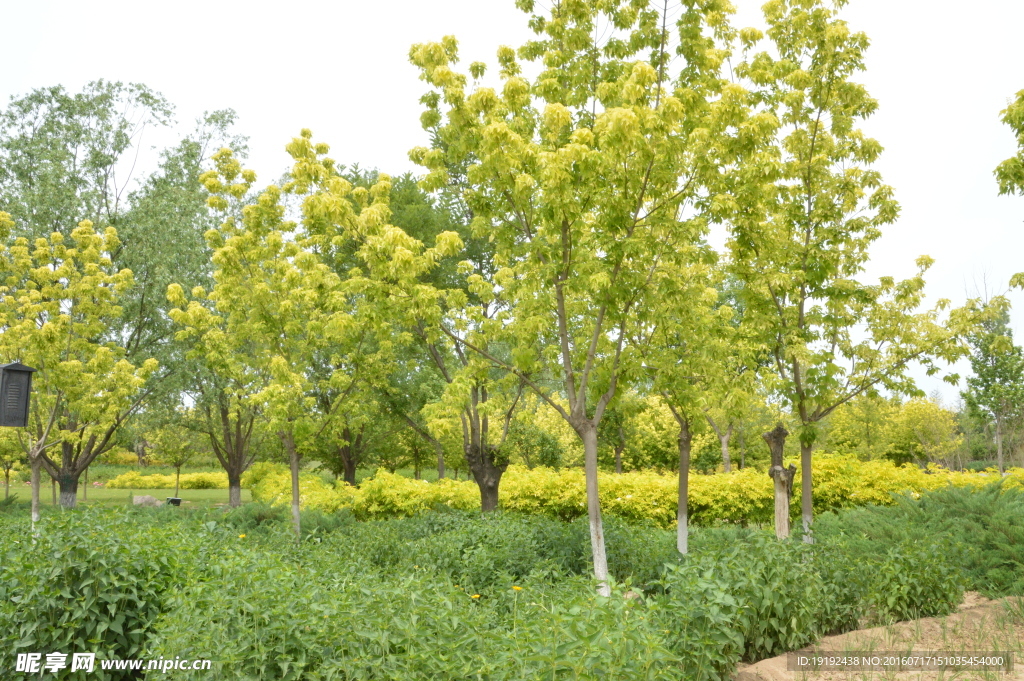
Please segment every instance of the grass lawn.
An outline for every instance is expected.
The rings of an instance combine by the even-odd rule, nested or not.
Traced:
[[[174,489],[143,489],[135,490],[123,489],[89,488],[87,492],[87,499],[83,499],[83,491],[80,486],[77,500],[79,505],[131,505],[131,496],[150,495],[162,501],[173,495]],[[214,506],[228,503],[228,489],[209,489],[197,490],[183,489],[178,492],[184,506]],[[11,494],[18,494],[18,501],[28,501],[31,497],[30,486],[19,484],[11,485]],[[40,494],[42,505],[52,505],[52,494],[48,485],[44,485]],[[242,489],[241,498],[243,503],[251,500],[251,495],[248,489]],[[0,488],[2,488],[2,480],[0,480]]]

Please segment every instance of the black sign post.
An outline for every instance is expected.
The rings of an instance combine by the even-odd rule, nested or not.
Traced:
[[[32,375],[37,370],[17,362],[0,365],[0,427],[27,427],[30,395],[31,391]]]

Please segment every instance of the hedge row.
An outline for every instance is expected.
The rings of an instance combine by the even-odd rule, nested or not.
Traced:
[[[113,478],[106,484],[106,488],[123,489],[173,489],[175,485],[175,475],[151,474],[143,475],[136,471],[130,471]],[[188,473],[180,475],[180,489],[228,489],[228,483],[227,474],[223,472],[205,472],[203,473]]]
[[[978,488],[1000,479],[998,472],[956,472],[932,465],[925,469],[910,465],[899,467],[883,461],[863,462],[846,457],[820,456],[813,463],[814,501],[816,513],[873,504],[892,505],[895,494],[919,495],[923,492],[953,486]],[[480,497],[474,482],[446,479],[431,483],[381,471],[357,487],[341,483],[333,485],[310,473],[300,476],[300,490],[303,507],[330,512],[348,508],[359,518],[407,517],[441,505],[462,510],[479,509]],[[770,523],[774,515],[773,483],[763,470],[745,469],[726,474],[690,476],[689,514],[693,524],[708,525],[723,522],[746,523]],[[545,515],[568,521],[586,514],[584,473],[579,469],[525,468],[511,465],[500,482],[500,504],[506,510]],[[632,522],[651,522],[662,528],[673,527],[676,517],[677,475],[652,472],[600,474],[600,493],[604,512]],[[285,466],[259,463],[243,477],[243,485],[251,488],[253,499],[276,505],[291,503],[290,478]],[[1009,486],[1024,487],[1024,469],[1012,469],[1008,475]],[[799,494],[794,494],[792,502],[794,513],[799,511]],[[793,486],[799,490],[799,472]]]

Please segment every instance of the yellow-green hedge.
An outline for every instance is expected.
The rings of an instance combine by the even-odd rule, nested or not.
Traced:
[[[334,486],[327,484],[318,476],[305,473],[300,474],[300,503],[302,507],[332,512],[342,508],[349,508],[361,518],[398,517],[410,516],[441,504],[464,510],[479,508],[480,500],[475,483],[446,479],[433,483],[389,473],[381,468],[374,477],[366,480],[357,488],[340,481]],[[291,504],[291,480],[288,468],[278,464],[261,464],[242,477],[243,485],[249,487],[254,500],[283,505]]]
[[[815,512],[872,504],[892,504],[894,493],[916,494],[948,485],[963,486],[982,486],[999,479],[998,472],[954,472],[931,465],[927,472],[915,466],[896,467],[885,461],[861,462],[850,458],[821,455],[813,463]],[[359,518],[408,516],[439,505],[468,510],[479,509],[479,493],[474,482],[447,479],[430,483],[380,471],[357,488],[340,482],[334,487],[315,475],[303,474],[299,480],[303,507],[330,511],[348,507]],[[695,525],[718,522],[770,523],[774,512],[773,481],[762,471],[746,469],[724,474],[689,476],[689,515]],[[510,466],[500,484],[500,504],[503,509],[551,516],[570,520],[586,514],[585,482],[583,471],[577,468],[559,470]],[[599,477],[603,512],[631,521],[650,521],[666,529],[676,523],[677,475],[652,472],[634,472],[621,474],[602,473]],[[242,479],[244,485],[251,487],[253,499],[276,504],[290,504],[290,478],[286,467],[273,464],[263,464]],[[1024,469],[1010,469],[1008,484],[1024,487]],[[799,472],[792,501],[794,514],[799,511]]]
[[[113,478],[106,484],[106,488],[125,489],[173,489],[175,485],[175,475],[153,474],[142,475],[137,471],[130,471]],[[228,489],[228,483],[227,474],[223,472],[204,472],[202,473],[185,473],[180,476],[180,489]]]

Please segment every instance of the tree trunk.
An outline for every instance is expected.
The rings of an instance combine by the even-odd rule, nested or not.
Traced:
[[[227,475],[229,484],[229,507],[236,508],[241,505],[241,476],[251,465],[254,457],[250,452],[249,445],[255,416],[237,407],[233,414],[230,406],[230,400],[221,392],[217,397],[218,404],[215,412],[212,408],[206,407],[206,432],[217,460]]]
[[[813,447],[813,443],[807,443],[801,442],[801,507],[803,530],[803,543],[814,543],[812,532],[813,517],[812,494],[812,479],[811,462]]]
[[[739,434],[740,455],[741,455],[739,467],[742,470],[745,466],[745,455],[746,451],[745,436],[744,432],[741,430]]]
[[[775,514],[774,521],[777,539],[787,539],[790,535],[790,496],[796,467],[791,464],[787,469],[783,465],[783,457],[785,440],[789,433],[780,423],[773,430],[763,434],[763,438],[769,447],[771,454],[771,465],[767,473],[774,481]]]
[[[350,454],[348,446],[342,446],[338,448],[338,453],[343,465],[343,478],[347,484],[356,486],[356,473],[357,467],[355,457]]]
[[[437,476],[439,480],[445,478],[446,473],[445,469],[444,452],[443,444],[436,440],[434,442],[437,460]]]
[[[585,470],[588,516],[593,558],[595,577],[598,583],[598,594],[607,597],[611,594],[605,544],[600,506],[597,463],[598,455],[598,449],[597,430],[595,424],[587,423],[580,434],[583,440],[585,455]]]
[[[83,493],[83,502],[87,501],[88,479],[88,468],[86,468],[83,473],[84,473],[84,479],[82,491]]]
[[[179,465],[176,469],[176,474],[175,491],[174,496],[176,499],[179,495],[180,468]]]
[[[618,434],[619,440],[614,451],[615,469],[616,474],[622,474],[622,453],[624,450],[626,443],[624,428],[620,425],[618,428]]]
[[[78,482],[78,476],[74,476],[69,474],[62,474],[59,483],[60,488],[59,501],[61,507],[67,509],[72,509],[76,507]]]
[[[729,451],[729,441],[733,431],[734,425],[730,422],[727,429],[723,431],[712,417],[706,408],[704,412],[706,419],[714,431],[720,442],[723,464],[723,471],[727,473],[731,472],[731,461]]]
[[[289,460],[291,476],[292,498],[292,522],[297,544],[301,541],[300,499],[299,478],[299,457],[291,433],[281,431],[279,435],[289,456]]]
[[[480,451],[482,447],[471,443],[466,458],[469,469],[479,489],[481,497],[481,512],[488,512],[496,510],[498,506],[498,493],[501,477],[507,466],[495,465],[493,458],[486,452]]]
[[[481,504],[481,508],[483,512],[488,512],[497,510],[499,502],[498,487],[497,480],[492,484],[480,484]]]
[[[729,449],[729,441],[730,441],[734,425],[730,424],[724,433],[719,434],[723,464],[723,468],[725,473],[731,472],[731,461]]]
[[[31,480],[31,518],[34,530],[35,523],[39,522],[40,518],[40,497],[41,475],[41,462],[38,454],[34,455],[30,454]]]
[[[236,508],[241,505],[241,492],[240,473],[233,471],[227,471],[229,486],[229,507]]]
[[[677,550],[685,556],[688,552],[688,485],[692,440],[692,436],[688,421],[680,419],[679,424],[680,428],[678,438],[679,460],[678,495],[677,524]]]
[[[1001,475],[1005,473],[1003,446],[1002,420],[998,415],[995,420],[996,428],[997,462],[998,469]]]

